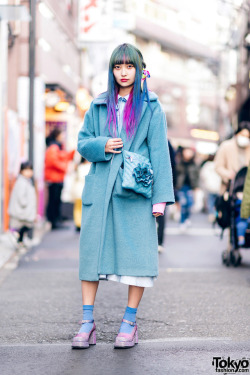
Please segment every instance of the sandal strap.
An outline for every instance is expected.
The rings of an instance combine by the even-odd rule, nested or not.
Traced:
[[[82,319],[81,324],[88,323],[94,323],[94,320],[83,320]]]
[[[122,322],[124,322],[132,326],[135,326],[136,324],[136,322],[132,322],[125,319],[122,319]]]

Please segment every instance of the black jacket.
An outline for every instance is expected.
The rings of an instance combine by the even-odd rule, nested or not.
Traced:
[[[199,183],[199,169],[197,165],[193,161],[186,163],[182,161],[176,165],[176,186],[177,190],[180,190],[188,179],[188,184],[192,190],[198,187]]]

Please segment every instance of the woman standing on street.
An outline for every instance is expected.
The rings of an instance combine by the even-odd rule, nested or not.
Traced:
[[[83,319],[80,331],[73,339],[72,348],[86,348],[96,343],[96,329],[93,316],[94,301],[100,279],[117,281],[128,285],[128,304],[115,343],[116,348],[133,347],[138,341],[138,336],[136,320],[136,312],[144,291],[144,287],[153,286],[153,282],[158,274],[158,259],[156,222],[155,217],[163,214],[166,204],[174,204],[171,167],[167,140],[165,115],[155,94],[148,91],[146,80],[149,76],[141,52],[131,44],[122,44],[113,51],[109,64],[108,91],[100,95],[94,100],[85,116],[84,124],[78,136],[78,150],[81,155],[92,163],[90,171],[86,177],[82,198],[82,223],[80,238],[80,263],[79,276],[82,283]],[[141,169],[141,181],[146,185],[151,181],[153,172],[153,184],[152,197],[148,198],[133,190],[122,187],[126,161],[123,157],[126,151],[136,153],[139,158],[144,157],[150,159],[152,170],[148,168]],[[135,172],[143,166],[138,164]]]
[[[62,219],[61,216],[61,192],[63,188],[63,183],[64,179],[67,169],[69,161],[73,159],[75,151],[73,150],[69,152],[65,151],[63,148],[64,133],[59,129],[57,128],[53,130],[48,138],[49,145],[46,151],[45,158],[45,179],[48,185],[48,194],[47,217],[48,220],[51,224],[51,230],[58,229],[62,227],[60,223]]]

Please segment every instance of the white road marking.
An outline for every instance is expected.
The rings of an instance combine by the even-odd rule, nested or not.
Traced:
[[[170,227],[170,228],[166,228],[164,232],[167,235],[171,235],[188,236],[215,236],[219,237],[220,233],[212,228],[197,227],[189,228],[184,232],[181,232],[179,227]]]
[[[149,343],[168,342],[181,342],[200,341],[232,341],[232,338],[228,337],[224,338],[212,337],[173,337],[171,338],[163,338],[155,339],[143,340],[139,340],[139,343]]]
[[[144,340],[140,340],[139,338],[139,344],[148,344],[152,343],[169,342],[181,342],[204,341],[208,342],[217,341],[225,341],[232,342],[233,340],[232,338],[228,337],[171,337],[167,338],[152,339]],[[71,345],[71,341],[69,340],[68,342],[58,343],[29,343],[23,344],[19,343],[7,344],[2,344],[1,343],[0,348],[9,347],[43,347],[50,346],[48,347],[55,346],[63,346],[70,347]],[[112,345],[113,347],[113,343],[97,342],[97,346],[102,345],[110,346]]]
[[[167,267],[166,272],[171,273],[176,273],[189,272],[193,273],[194,272],[202,272],[200,273],[207,272],[223,272],[223,271],[227,272],[227,268],[221,269],[221,267],[215,268],[200,268],[196,267],[198,268],[168,268]]]

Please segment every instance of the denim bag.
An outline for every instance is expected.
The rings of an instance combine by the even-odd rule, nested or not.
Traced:
[[[124,169],[122,179],[122,186],[123,188],[132,190],[139,194],[141,194],[147,198],[151,198],[152,196],[153,176],[153,172],[151,164],[148,158],[136,153],[123,150],[123,165]]]

